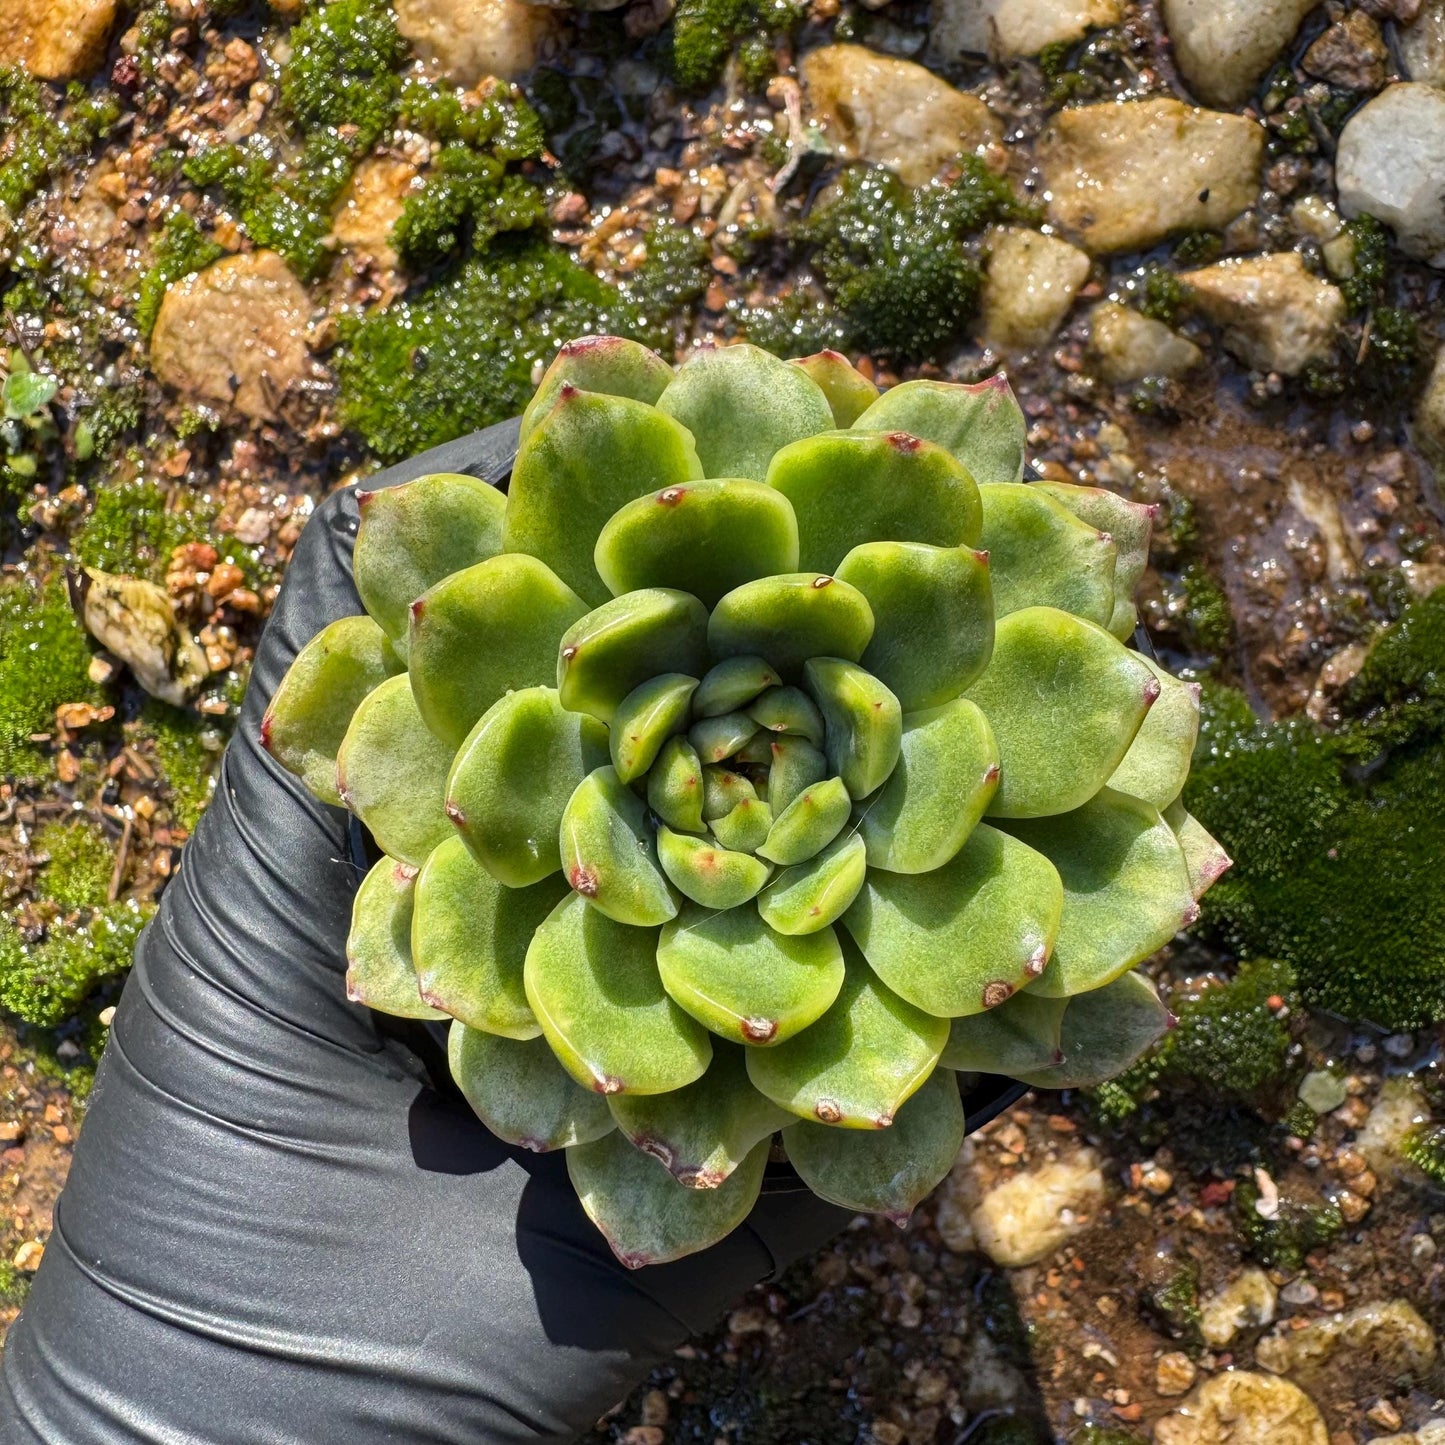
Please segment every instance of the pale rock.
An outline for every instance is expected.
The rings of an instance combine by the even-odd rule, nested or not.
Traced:
[[[1314,1114],[1325,1115],[1342,1105],[1348,1096],[1345,1077],[1334,1069],[1317,1069],[1304,1074],[1297,1089],[1297,1096]],[[1322,668],[1318,689],[1326,693],[1336,692],[1357,674],[1367,654],[1364,644],[1355,643],[1333,655]]]
[[[1316,7],[1318,0],[1162,0],[1162,18],[1173,45],[1177,67],[1195,94],[1210,105],[1237,106],[1249,99],[1257,84],[1295,34],[1303,17]]]
[[[137,682],[146,692],[174,706],[184,706],[199,689],[210,670],[204,651],[179,621],[165,589],[146,580],[84,568],[77,585],[83,626],[100,644],[130,666]]]
[[[1088,1226],[1105,1200],[1106,1187],[1098,1155],[1086,1147],[1068,1157],[1012,1173],[983,1192],[968,1217],[977,1246],[1001,1267],[1021,1267],[1039,1262]]]
[[[1445,189],[1440,180],[1445,171],[1445,91],[1421,83],[1398,83],[1384,89],[1351,117],[1340,136],[1336,158],[1336,181],[1342,212],[1351,219],[1365,212],[1392,227],[1402,251],[1435,267],[1445,267]]]
[[[842,159],[872,162],[891,168],[909,185],[923,184],[961,153],[974,153],[996,146],[1002,137],[1000,123],[978,97],[958,91],[920,65],[875,53],[859,45],[839,44],[818,48],[805,56],[798,67],[816,120]]]
[[[1001,349],[1027,350],[1043,346],[1053,337],[1088,276],[1091,262],[1086,253],[1060,239],[1024,227],[999,228],[991,235],[989,259],[981,299],[980,335],[987,343]]]
[[[21,65],[37,78],[58,81],[89,78],[102,60],[118,7],[118,0],[0,0],[0,66]]]
[[[1165,1398],[1185,1395],[1192,1387],[1197,1377],[1197,1367],[1187,1354],[1179,1351],[1172,1351],[1164,1354],[1157,1362],[1155,1385],[1156,1393]]]
[[[151,367],[160,380],[190,398],[215,403],[229,403],[251,418],[275,419],[277,402],[287,386],[304,376],[308,361],[305,334],[310,305],[305,291],[278,254],[267,250],[227,257],[169,288],[161,305],[151,341]]]
[[[1208,1378],[1183,1405],[1154,1425],[1154,1445],[1329,1445],[1329,1435],[1319,1411],[1307,1395],[1288,1381],[1250,1372],[1230,1370]]]
[[[1290,218],[1299,234],[1323,245],[1338,237],[1344,228],[1344,222],[1335,207],[1321,196],[1314,195],[1301,198],[1290,209]]]
[[[120,235],[124,228],[118,216],[118,206],[103,183],[116,173],[109,161],[102,161],[88,176],[70,212],[80,244],[88,249],[99,250]]]
[[[1435,456],[1439,464],[1445,465],[1445,345],[1442,345],[1420,401],[1416,418],[1416,427],[1421,441]]]
[[[1405,73],[1409,80],[1445,88],[1445,0],[1428,0],[1412,25],[1398,27],[1396,31],[1397,46]]]
[[[385,269],[394,269],[398,259],[391,241],[391,233],[418,178],[417,168],[408,162],[387,157],[374,157],[363,161],[357,168],[341,197],[333,221],[332,234],[347,251],[369,256]]]
[[[1369,1445],[1445,1445],[1445,1419],[1437,1418],[1428,1421],[1416,1431],[1389,1435],[1372,1439]]]
[[[1241,1330],[1271,1324],[1275,1317],[1278,1295],[1276,1287],[1264,1270],[1248,1267],[1221,1289],[1208,1297],[1201,1304],[1201,1332],[1206,1343],[1212,1348],[1218,1350],[1225,1348]]]
[[[524,75],[555,48],[559,21],[555,11],[546,5],[517,0],[395,0],[397,28],[412,43],[419,57],[434,64],[446,80],[471,88],[489,76],[513,81]]]
[[[1035,56],[1048,45],[1076,41],[1091,29],[1116,25],[1123,17],[1122,0],[933,0],[930,10],[929,39],[931,56],[944,63],[952,63],[970,54],[995,56],[1004,60]]]
[[[1355,544],[1343,518],[1338,502],[1330,492],[1321,486],[1297,475],[1290,478],[1287,485],[1287,496],[1296,511],[1315,527],[1325,548],[1327,573],[1332,581],[1341,582],[1357,575],[1358,570]]]
[[[1378,1380],[1424,1376],[1436,1357],[1436,1342],[1433,1330],[1408,1301],[1377,1301],[1268,1336],[1256,1346],[1257,1363],[1276,1374],[1287,1374],[1304,1381],[1323,1379],[1335,1356],[1343,1351],[1351,1366]]]
[[[1384,1179],[1419,1176],[1416,1167],[1404,1158],[1400,1151],[1406,1135],[1417,1125],[1431,1119],[1430,1107],[1418,1083],[1409,1077],[1399,1076],[1386,1080],[1362,1127],[1357,1134],[1353,1147],[1362,1155],[1376,1175]]]
[[[1065,109],[1052,119],[1039,140],[1036,153],[1049,193],[1049,219],[1095,253],[1144,249],[1180,230],[1219,230],[1258,200],[1265,136],[1263,127],[1249,118],[1194,108],[1170,98],[1115,102]]]
[[[1224,329],[1224,345],[1250,367],[1295,376],[1312,361],[1321,360],[1332,354],[1339,326],[1347,315],[1348,306],[1339,288],[1309,273],[1299,253],[1285,252],[1247,258],[1232,258],[1209,267],[1183,274],[1180,279],[1191,288],[1193,306]]]
[[[1114,384],[1125,384],[1151,377],[1178,378],[1200,364],[1202,353],[1196,345],[1161,322],[1117,302],[1105,301],[1090,312],[1088,353],[1094,371],[1104,380]]]

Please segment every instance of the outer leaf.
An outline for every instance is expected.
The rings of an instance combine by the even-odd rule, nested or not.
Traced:
[[[788,498],[797,517],[802,569],[831,573],[855,546],[879,541],[916,542],[948,547],[977,543],[982,518],[978,489],[968,471],[945,449],[903,432],[873,432],[833,431],[792,444],[775,454],[767,474],[768,484]]]
[[[1035,1087],[1057,1089],[1095,1087],[1130,1067],[1167,1032],[1174,1022],[1151,983],[1138,972],[1128,972],[1101,988],[1069,998],[1062,1014],[1061,1050],[1063,1058],[1059,1065],[1022,1071],[1016,1076]]]
[[[543,376],[537,390],[523,412],[520,439],[523,443],[554,404],[565,384],[595,394],[626,397],[645,404],[654,404],[673,377],[672,368],[657,354],[634,340],[595,334],[564,343]]]
[[[555,1055],[576,1081],[599,1094],[662,1093],[683,1087],[703,1075],[712,1055],[708,1033],[667,997],[657,972],[655,930],[628,927],[614,922],[574,894],[562,901],[535,934],[526,958],[524,977],[527,998]]]
[[[693,700],[695,716],[705,718],[724,714],[745,708],[767,689],[781,683],[781,679],[771,665],[760,658],[741,655],[728,658],[712,667],[705,675]]]
[[[876,621],[873,637],[861,660],[864,667],[893,691],[906,712],[937,706],[958,696],[988,665],[994,642],[994,613],[987,555],[965,547],[942,548],[911,542],[876,542],[853,548],[838,568],[838,578],[857,588],[868,600]]]
[[[704,839],[674,832],[665,826],[658,830],[658,853],[661,866],[673,885],[689,899],[709,909],[733,909],[749,901],[761,891],[771,872],[767,864],[746,853],[727,850]]]
[[[1027,427],[1021,410],[1005,377],[1000,374],[976,385],[959,385],[925,380],[909,381],[889,389],[853,424],[858,430],[907,432],[948,448],[979,483],[1022,481]]]
[[[1232,865],[1232,861],[1223,848],[1185,808],[1181,799],[1176,798],[1163,811],[1162,815],[1175,834],[1183,851],[1193,896],[1197,901]]]
[[[693,1189],[715,1189],[724,1183],[755,1148],[792,1118],[755,1091],[748,1079],[743,1051],[739,1047],[715,1043],[712,1063],[702,1079],[674,1093],[652,1096],[616,1096],[608,1102],[618,1126],[634,1147],[658,1159],[678,1183]]]
[[[826,349],[807,357],[792,359],[791,363],[805,372],[822,390],[829,404],[835,427],[849,428],[879,396],[878,387],[859,371],[840,352]]]
[[[748,709],[749,716],[761,727],[772,733],[798,736],[816,747],[822,747],[825,740],[824,717],[809,695],[796,686],[781,686],[772,688],[754,701]]]
[[[800,1121],[785,1130],[784,1139],[790,1161],[808,1186],[822,1198],[847,1209],[883,1215],[902,1227],[918,1204],[942,1181],[954,1164],[965,1134],[965,1120],[956,1079],[948,1070],[936,1070],[902,1106],[890,1128],[875,1131],[843,1130]]]
[[[1010,483],[981,487],[983,502],[982,547],[988,552],[995,611],[998,618],[1032,606],[1052,606],[1106,627],[1114,610],[1114,580],[1117,554],[1110,537],[1082,522],[1039,487]]]
[[[860,833],[867,846],[869,866],[905,873],[923,873],[942,866],[958,852],[985,812],[996,791],[1000,774],[998,749],[984,714],[976,705],[963,697],[940,707],[904,715],[899,761],[875,798],[860,811]]]
[[[814,573],[793,573],[750,582],[725,595],[714,608],[708,626],[708,645],[718,659],[741,655],[759,655],[787,679],[797,679],[805,662],[819,655],[858,661],[871,639],[874,625],[871,610],[862,594],[845,583]]]
[[[563,1068],[545,1041],[539,1038],[522,1041],[477,1031],[455,1020],[447,1037],[451,1076],[477,1115],[493,1134],[508,1143],[540,1153],[584,1144],[613,1132],[614,1122],[606,1099],[578,1085]]]
[[[649,587],[666,587],[691,592],[710,609],[723,594],[749,580],[798,570],[798,527],[791,507],[783,496],[762,483],[744,479],[717,479],[679,484],[642,497],[622,506],[603,527],[594,550],[597,570],[614,595]]]
[[[933,1071],[948,1035],[948,1024],[913,1007],[884,986],[849,944],[845,978],[833,1006],[808,1030],[774,1048],[748,1051],[748,1073],[755,1087],[780,1106],[799,1117],[852,1129],[881,1129],[891,1125],[899,1109]]]
[[[807,936],[831,925],[850,907],[864,883],[867,865],[864,843],[855,832],[837,840],[807,861],[782,870],[758,899],[758,911],[766,923],[779,933],[791,936]]]
[[[368,829],[384,852],[418,868],[435,846],[453,833],[443,805],[452,751],[424,726],[407,676],[401,674],[382,683],[358,705],[338,752],[337,792]]]
[[[609,743],[613,765],[622,781],[630,783],[650,770],[666,739],[685,728],[691,699],[698,685],[697,679],[678,673],[663,673],[638,685],[619,704],[611,720]]]
[[[659,410],[681,422],[694,436],[705,477],[742,477],[763,482],[773,454],[791,442],[824,431],[833,425],[831,409],[821,389],[803,371],[756,347],[742,343],[719,349],[697,351],[687,358],[657,404]]]
[[[494,486],[468,475],[443,473],[418,478],[400,485],[373,491],[359,490],[356,497],[360,517],[353,555],[353,579],[366,610],[406,656],[411,603],[444,577],[500,553],[505,498]]]
[[[1006,818],[1043,816],[1070,811],[1091,798],[1118,767],[1161,686],[1137,654],[1131,653],[1102,628],[1055,609],[1039,607],[1014,613],[999,622],[992,662],[967,694],[984,711],[999,747],[1002,775],[989,813]]]
[[[736,755],[759,730],[758,724],[744,712],[734,712],[700,720],[689,729],[688,738],[704,764],[720,763]]]
[[[1046,964],[1060,925],[1063,891],[1059,876],[1046,857],[987,825],[979,825],[953,860],[933,871],[914,875],[873,871],[843,923],[880,978],[914,1005],[941,1017],[956,1017],[996,1007],[1039,976]]]
[[[723,848],[750,853],[755,852],[767,838],[773,822],[773,813],[768,803],[758,798],[744,798],[725,814],[710,821],[712,831]]]
[[[617,708],[632,690],[660,673],[676,673],[696,677],[701,675],[707,658],[707,614],[701,603],[689,593],[656,588],[626,594],[603,604],[576,621],[562,637],[556,661],[556,678],[563,706],[590,714],[609,724]]]
[[[1040,998],[1028,990],[1017,992],[1000,1005],[986,1011],[954,1019],[941,1061],[944,1067],[966,1072],[981,1072],[1015,1077],[1029,1071],[1052,1068],[1063,1060],[1061,1029],[1066,1005],[1064,1000]]]
[[[771,737],[768,746],[769,755],[768,798],[776,819],[780,819],[801,793],[827,777],[827,759],[816,747],[801,737]]]
[[[366,694],[403,668],[380,627],[367,616],[338,618],[315,636],[294,659],[268,705],[260,730],[261,745],[318,798],[339,807],[342,801],[336,789],[336,755],[355,711]]]
[[[765,841],[758,850],[761,856],[781,865],[800,864],[817,855],[835,839],[847,823],[852,809],[851,799],[841,779],[833,777],[807,787],[776,817]]]
[[[412,962],[410,939],[417,868],[384,856],[368,873],[357,891],[347,943],[347,994],[351,1000],[389,1014],[410,1018],[440,1019],[446,1016],[422,1000]]]
[[[704,830],[703,807],[704,792],[702,763],[684,736],[673,736],[665,742],[647,778],[647,795],[649,807],[670,827],[681,832],[700,833]]]
[[[520,554],[503,554],[445,578],[412,605],[408,664],[418,708],[431,731],[453,748],[459,747],[480,717],[510,690],[555,682],[557,648],[568,628],[584,615],[586,605],[539,560]]]
[[[620,506],[636,498],[704,475],[689,432],[653,407],[629,398],[602,396],[564,385],[552,409],[536,423],[518,455],[510,483],[503,532],[506,550],[531,554],[545,562],[592,607],[603,603],[610,595],[593,562],[594,547],[604,525]]]
[[[597,910],[621,924],[643,927],[658,925],[677,914],[677,904],[657,859],[655,841],[642,800],[619,779],[613,767],[606,766],[595,769],[580,783],[565,806],[560,827],[560,848],[563,871],[573,889]]]
[[[1200,684],[1178,680],[1142,653],[1141,659],[1159,681],[1161,690],[1118,768],[1109,779],[1108,785],[1115,790],[1131,794],[1162,810],[1180,795],[1189,772],[1200,724]]]
[[[505,695],[485,713],[455,756],[446,784],[446,812],[469,848],[499,882],[514,889],[538,882],[563,867],[558,834],[567,803],[583,779],[607,760],[607,731],[593,719],[563,710],[554,688],[537,686]]]
[[[1010,831],[1051,860],[1063,881],[1064,901],[1057,942],[1050,966],[1031,988],[1040,996],[1069,996],[1102,987],[1155,952],[1197,916],[1183,854],[1173,832],[1153,807],[1135,797],[1105,789],[1076,811],[1050,819],[1011,822]]]
[[[659,1161],[629,1143],[617,1132],[566,1152],[568,1172],[585,1212],[607,1240],[617,1258],[629,1268],[662,1263],[705,1249],[730,1234],[750,1213],[760,1190],[769,1150],[766,1140],[756,1145],[724,1183],[714,1189],[688,1189],[677,1183]]]
[[[504,887],[473,858],[461,838],[451,838],[435,849],[417,876],[411,935],[412,956],[421,994],[426,1001],[474,1029],[518,1040],[535,1038],[541,1032],[524,994],[523,968],[531,937],[569,890],[560,873],[525,888]]]
[[[841,777],[850,795],[856,800],[863,800],[886,781],[900,758],[903,716],[897,699],[885,686],[859,666],[835,657],[815,657],[804,666],[805,682],[825,719],[825,751],[832,771]]]
[[[664,927],[657,960],[664,985],[673,999],[715,1034],[739,1043],[779,1045],[810,1025],[829,1008],[842,986],[844,966],[837,938],[831,929],[799,938],[782,936],[768,927],[753,908],[743,907],[712,913],[695,905],[686,905],[678,918]]]

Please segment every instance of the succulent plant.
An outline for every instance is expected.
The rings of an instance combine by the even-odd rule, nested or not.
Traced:
[[[1178,802],[1198,728],[1198,691],[1128,647],[1151,510],[1099,489],[1024,480],[1024,421],[1007,383],[905,382],[883,394],[838,354],[787,362],[745,344],[696,354],[676,370],[633,341],[597,336],[564,345],[527,409],[509,492],[446,474],[360,494],[355,579],[367,615],[333,622],[300,653],[264,721],[265,745],[321,799],[350,807],[385,854],[358,890],[349,949],[349,995],[374,1009],[450,1023],[450,1068],[479,1117],[503,1140],[537,1150],[563,1148],[582,1205],[628,1265],[671,1259],[713,1243],[747,1216],[778,1133],[793,1168],[823,1198],[901,1221],[950,1168],[966,1126],[956,1073],[1005,1073],[1045,1088],[1091,1084],[1118,1072],[1164,1031],[1168,1016],[1136,965],[1172,938],[1229,860]]]

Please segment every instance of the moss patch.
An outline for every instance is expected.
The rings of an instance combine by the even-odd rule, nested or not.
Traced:
[[[156,758],[170,794],[172,812],[176,821],[189,831],[194,829],[213,793],[220,746],[214,739],[216,722],[152,699],[147,701],[141,715],[141,733],[151,741]]]
[[[189,213],[177,209],[168,218],[156,244],[151,265],[142,277],[136,303],[136,321],[143,335],[149,335],[154,328],[166,292],[172,284],[205,268],[224,254],[223,249],[201,230]]]
[[[49,856],[40,880],[40,891],[65,911],[104,906],[115,861],[113,845],[99,826],[83,820],[72,822],[56,821],[46,824],[35,836],[36,849]]]
[[[0,923],[0,1007],[36,1027],[51,1028],[67,1020],[100,982],[129,968],[135,944],[149,914],[134,903],[120,903],[93,910],[82,921],[53,928],[42,942],[30,943],[8,922]]]
[[[120,115],[119,102],[109,90],[90,91],[79,84],[68,87],[61,102],[54,99],[56,92],[41,85],[19,66],[0,68],[0,119],[9,142],[0,161],[0,210],[14,217],[45,183],[71,161],[83,155],[110,130]]]
[[[177,546],[205,537],[210,519],[182,493],[183,506],[173,508],[171,493],[154,482],[140,481],[97,491],[90,514],[74,534],[70,542],[74,558],[85,565],[105,571],[162,580],[171,553]]]
[[[802,9],[788,0],[678,0],[671,31],[671,68],[674,79],[682,89],[694,92],[705,90],[718,80],[734,47],[741,41],[746,43],[745,69],[752,71],[745,77],[754,87],[770,69],[772,41],[796,28],[802,19]]]
[[[1233,1198],[1236,1229],[1248,1249],[1264,1266],[1293,1272],[1301,1268],[1307,1254],[1330,1243],[1343,1230],[1343,1219],[1338,1209],[1328,1201],[1299,1199],[1284,1189],[1280,1191],[1277,1211],[1270,1219],[1261,1215],[1257,1207],[1262,1194],[1253,1180],[1242,1180],[1236,1189]]]

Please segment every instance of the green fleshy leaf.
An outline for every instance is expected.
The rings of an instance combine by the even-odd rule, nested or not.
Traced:
[[[1131,794],[1162,810],[1180,795],[1188,775],[1200,727],[1200,684],[1180,681],[1143,654],[1139,656],[1160,683],[1161,690],[1118,768],[1114,771],[1107,784],[1114,790]]]
[[[948,1035],[948,1023],[918,1010],[883,985],[851,945],[845,944],[846,974],[832,1006],[812,1027],[773,1048],[749,1050],[747,1064],[753,1085],[782,1108],[802,1118],[852,1129],[875,1129],[889,1127],[906,1101],[934,1069]]]
[[[715,1034],[738,1043],[776,1046],[807,1028],[830,1007],[843,984],[844,967],[837,937],[830,928],[804,937],[786,937],[769,928],[754,908],[744,906],[714,913],[696,905],[687,905],[676,919],[664,927],[656,961],[669,996]]]
[[[773,813],[768,803],[759,798],[744,799],[739,802],[726,814],[711,820],[711,830],[723,848],[750,853],[755,852],[766,839],[773,822]]]
[[[524,554],[500,555],[445,578],[412,604],[408,665],[419,710],[431,731],[453,748],[459,747],[482,715],[510,690],[555,682],[557,649],[566,632],[586,613],[583,601],[541,562]]]
[[[741,477],[763,482],[773,455],[785,445],[833,427],[832,413],[824,393],[803,371],[752,345],[739,344],[717,349],[695,351],[685,361],[657,404],[659,410],[684,425],[693,435],[706,477]]]
[[[702,817],[710,823],[727,815],[742,801],[758,799],[758,793],[750,780],[741,774],[718,765],[709,765],[702,768],[703,788]]]
[[[565,806],[559,831],[562,868],[572,888],[596,909],[618,923],[638,927],[656,926],[676,915],[677,903],[657,859],[655,842],[644,802],[620,780],[610,765],[595,769],[579,784]]]
[[[594,551],[597,570],[614,595],[648,587],[665,587],[691,592],[710,609],[723,594],[750,580],[798,570],[798,527],[787,498],[762,483],[744,479],[713,479],[675,485],[637,499],[620,508],[601,531]]]
[[[929,873],[909,874],[870,871],[864,888],[842,922],[881,979],[914,1005],[940,1017],[956,1017],[994,1008],[1037,978],[1044,969],[1060,927],[1063,891],[1059,876],[1048,859],[1011,836],[980,824],[952,860]]]
[[[534,687],[506,694],[481,718],[455,756],[446,784],[446,812],[472,852],[501,884],[520,889],[558,871],[562,866],[559,831],[567,804],[584,778],[607,761],[607,731],[593,719],[563,709],[554,688]]]
[[[1200,822],[1185,810],[1182,799],[1176,798],[1163,810],[1162,815],[1179,841],[1184,856],[1192,893],[1196,901],[1232,866],[1231,858]]]
[[[1161,687],[1139,655],[1130,652],[1102,628],[1056,609],[1039,607],[1014,613],[999,621],[991,665],[966,694],[983,710],[998,744],[1002,773],[989,813],[1004,818],[1035,817],[1067,812],[1082,805],[1102,787],[1122,760]]]
[[[923,873],[942,866],[958,852],[985,812],[997,788],[1000,770],[998,749],[984,714],[976,705],[963,697],[938,707],[904,715],[900,759],[877,796],[860,811],[860,831],[867,848],[869,866],[904,873]]]
[[[475,1030],[519,1040],[535,1038],[541,1032],[524,995],[523,966],[533,934],[569,890],[560,872],[528,887],[505,887],[475,860],[460,837],[441,843],[426,861],[417,877],[411,938],[413,963],[423,999]]]
[[[826,736],[825,750],[831,770],[842,779],[851,797],[861,802],[886,781],[900,758],[903,716],[898,700],[884,685],[858,665],[835,657],[815,657],[804,666],[805,684],[824,716]]]
[[[1005,377],[997,375],[977,385],[961,385],[925,380],[908,381],[888,390],[853,424],[858,430],[904,431],[949,449],[979,483],[1022,481],[1024,468],[1026,426],[1023,414]]]
[[[563,705],[572,710],[586,712],[610,724],[617,708],[632,690],[662,672],[700,677],[707,659],[707,613],[697,598],[685,592],[657,588],[629,593],[604,603],[575,622],[562,637],[556,660],[556,678]]]
[[[835,657],[857,662],[871,639],[874,626],[871,610],[862,594],[845,583],[813,573],[793,573],[747,583],[724,596],[714,608],[708,626],[708,642],[714,656],[720,659],[740,655],[761,656],[786,679],[796,680],[808,659],[819,656]]]
[[[979,1072],[1015,1077],[1027,1072],[1052,1068],[1062,1061],[1061,1030],[1066,1001],[1038,997],[1027,989],[1016,993],[993,1009],[953,1019],[941,1062],[944,1067],[965,1072]]]
[[[369,692],[404,668],[378,624],[366,616],[343,617],[329,624],[304,647],[291,664],[266,709],[260,731],[262,745],[285,768],[297,776],[318,799],[340,807],[342,803],[336,788],[337,753],[356,709]]]
[[[605,335],[593,335],[566,342],[545,372],[536,391],[523,412],[520,441],[524,443],[541,419],[551,410],[565,384],[595,394],[625,397],[649,405],[654,404],[672,379],[674,370],[655,352],[633,340]]]
[[[586,1213],[607,1240],[618,1260],[630,1269],[659,1264],[698,1252],[720,1241],[746,1219],[757,1199],[770,1150],[767,1141],[759,1142],[719,1188],[693,1189],[680,1185],[656,1158],[632,1146],[621,1133],[615,1132],[602,1139],[568,1150],[565,1156],[571,1180]]]
[[[1198,916],[1182,851],[1171,829],[1152,806],[1134,797],[1106,789],[1073,812],[1044,820],[1019,820],[1009,823],[1009,831],[1051,860],[1062,879],[1065,901],[1051,964],[1031,988],[1040,996],[1069,996],[1102,987],[1153,954]]]
[[[509,1144],[541,1153],[586,1144],[612,1132],[616,1126],[605,1098],[581,1086],[565,1071],[544,1039],[520,1040],[477,1031],[455,1020],[448,1035],[449,1072],[473,1110],[492,1133]]]
[[[351,1000],[388,1014],[416,1019],[441,1019],[447,1016],[422,1000],[412,961],[410,942],[417,868],[385,856],[367,873],[356,895],[346,949],[348,964],[346,979],[347,995]]]
[[[748,1078],[742,1049],[718,1042],[707,1074],[695,1083],[670,1094],[650,1096],[618,1095],[608,1102],[617,1125],[634,1147],[658,1159],[678,1183],[692,1189],[715,1189],[733,1174],[755,1147],[790,1121],[790,1117],[755,1091]]]
[[[638,497],[702,477],[703,472],[689,432],[657,409],[630,398],[599,395],[563,385],[553,406],[536,424],[519,452],[510,481],[503,531],[506,551],[527,553],[542,560],[592,607],[605,602],[610,595],[594,564],[594,547],[605,524],[622,505]]]
[[[823,715],[809,695],[796,686],[777,686],[764,693],[748,707],[748,715],[761,727],[772,733],[800,737],[816,748],[822,748],[826,736]]]
[[[942,548],[911,542],[876,542],[853,548],[838,568],[838,578],[857,588],[868,600],[876,622],[873,637],[861,660],[864,667],[894,692],[906,712],[932,707],[954,699],[984,671],[991,656],[994,638],[994,613],[987,555],[967,548]]]
[[[747,853],[727,850],[707,840],[661,827],[657,839],[659,862],[668,878],[683,895],[707,909],[734,909],[758,895],[772,872],[768,865]]]
[[[695,716],[707,718],[747,708],[764,691],[781,683],[778,673],[762,658],[741,655],[728,658],[712,667],[705,675],[693,700]]]
[[[688,739],[705,765],[719,763],[736,755],[759,730],[759,725],[744,712],[735,712],[702,719],[688,730]]]
[[[823,753],[804,738],[788,736],[771,736],[765,733],[760,735],[768,743],[768,800],[778,821],[803,792],[827,777],[827,762]]]
[[[423,725],[406,674],[381,682],[357,707],[338,752],[337,791],[344,802],[369,830],[384,853],[418,868],[436,845],[453,834],[444,807],[446,780],[454,753]]]
[[[1137,972],[1126,973],[1103,987],[1069,998],[1063,1010],[1060,1046],[1063,1058],[1056,1066],[1031,1069],[1016,1076],[1033,1087],[1054,1089],[1094,1087],[1124,1072],[1166,1033],[1174,1021],[1150,982]]]
[[[830,925],[845,913],[863,886],[867,868],[865,847],[860,836],[852,833],[834,841],[808,861],[783,869],[759,898],[758,911],[765,922],[777,932],[790,936],[806,936]]]
[[[792,359],[791,363],[805,372],[821,389],[829,404],[835,428],[849,428],[879,397],[878,387],[837,351],[826,349],[806,357]]]
[[[983,511],[982,548],[987,551],[996,617],[1036,606],[1056,607],[1106,628],[1113,615],[1116,551],[1110,537],[1083,522],[1045,492],[1033,485],[1011,483],[982,486]]]
[[[882,1215],[902,1227],[916,1207],[948,1174],[959,1153],[965,1133],[965,1120],[957,1082],[948,1070],[936,1070],[902,1106],[890,1127],[875,1131],[829,1128],[810,1122],[793,1123],[783,1134],[791,1164],[816,1195],[846,1209]]]
[[[840,777],[832,777],[807,786],[777,815],[765,842],[757,849],[761,856],[781,865],[789,866],[806,862],[832,843],[848,822],[852,808],[852,801]]]
[[[353,576],[364,606],[405,657],[412,603],[448,575],[498,554],[502,550],[501,537],[505,498],[496,488],[472,476],[445,473],[421,477],[397,486],[373,491],[357,490],[359,521],[353,556]]]
[[[668,826],[680,832],[701,833],[704,829],[703,806],[704,792],[702,763],[684,736],[673,736],[664,743],[648,775],[647,798],[652,811]]]
[[[773,735],[760,728],[732,757],[731,762],[736,766],[749,765],[765,769],[770,768],[773,760],[773,745],[776,740]],[[766,798],[772,781],[769,776],[760,795]]]
[[[698,685],[696,678],[678,673],[664,673],[637,685],[618,705],[610,725],[610,754],[619,778],[627,784],[644,775],[652,766],[667,739],[686,727],[691,699]]]
[[[526,955],[524,978],[527,999],[553,1052],[578,1084],[602,1094],[628,1093],[655,1094],[681,1088],[702,1076],[712,1056],[708,1033],[666,995],[657,969],[657,930],[630,927],[614,922],[575,894],[563,900],[536,932]]]

